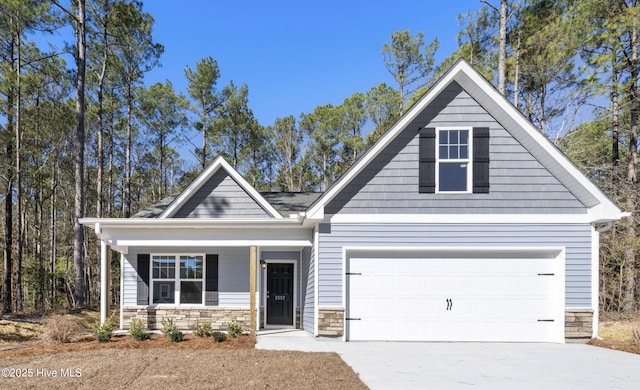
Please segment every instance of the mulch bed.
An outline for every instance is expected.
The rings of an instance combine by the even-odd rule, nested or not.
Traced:
[[[240,335],[235,338],[228,336],[226,341],[218,343],[211,337],[198,337],[192,334],[186,334],[181,342],[173,342],[166,336],[159,334],[152,334],[149,340],[138,341],[129,335],[114,335],[109,342],[98,342],[94,336],[83,336],[75,339],[70,343],[56,343],[38,340],[18,344],[15,348],[0,352],[2,358],[8,358],[45,355],[61,353],[105,349],[169,349],[200,350],[207,349],[226,350],[253,349],[256,341],[255,336],[247,335]]]

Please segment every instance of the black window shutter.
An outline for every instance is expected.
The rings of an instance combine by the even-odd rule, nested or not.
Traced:
[[[435,172],[436,160],[435,139],[436,135],[435,128],[421,128],[419,135],[419,193],[435,193]]]
[[[137,282],[137,305],[149,305],[149,291],[150,269],[150,254],[138,254],[137,259],[137,269],[138,273]]]
[[[489,193],[489,164],[490,160],[489,149],[489,128],[485,127],[475,127],[473,130],[473,193]]]
[[[205,267],[206,271],[205,280],[205,306],[218,306],[218,255],[214,254],[207,254]]]

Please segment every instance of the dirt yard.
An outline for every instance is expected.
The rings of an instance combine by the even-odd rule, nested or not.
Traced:
[[[309,353],[286,351],[266,351],[254,349],[255,338],[249,335],[242,335],[217,344],[212,337],[200,338],[188,333],[182,342],[176,343],[159,334],[153,334],[149,340],[139,342],[127,335],[114,336],[109,343],[98,343],[93,336],[77,336],[72,343],[59,344],[41,340],[41,326],[29,318],[30,322],[0,320],[0,388],[20,389],[25,388],[67,389],[72,388],[113,389],[137,388],[141,389],[178,387],[185,388],[262,389],[268,388],[287,389],[313,388],[318,389],[363,389],[367,388],[352,369],[336,353]],[[83,333],[91,322],[86,315],[75,315],[83,327]],[[90,312],[89,317],[96,316]]]
[[[623,317],[615,317],[609,316],[604,318],[600,321],[599,334],[602,340],[591,340],[589,344],[602,347],[629,352],[631,353],[640,354],[640,311],[633,316],[625,318]]]

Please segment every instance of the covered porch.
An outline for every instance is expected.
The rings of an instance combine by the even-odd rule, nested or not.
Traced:
[[[311,229],[302,227],[302,221],[296,218],[272,220],[170,219],[82,219],[82,223],[93,227],[101,243],[100,258],[101,285],[100,292],[100,318],[103,323],[109,314],[109,286],[112,276],[109,257],[113,249],[121,254],[119,328],[127,329],[132,318],[144,319],[149,329],[159,328],[163,318],[171,318],[181,329],[194,329],[199,323],[210,322],[214,329],[226,329],[226,323],[234,321],[240,323],[244,329],[254,332],[261,327],[274,328],[299,328],[303,308],[302,287],[305,276],[305,257],[312,245]]]

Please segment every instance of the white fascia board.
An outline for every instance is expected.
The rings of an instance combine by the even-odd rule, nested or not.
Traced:
[[[108,227],[129,228],[197,228],[201,227],[222,228],[245,228],[249,227],[258,228],[272,228],[302,226],[302,221],[298,219],[281,218],[275,219],[216,219],[208,218],[204,219],[180,218],[157,219],[153,218],[81,218],[80,223],[88,226],[92,225],[97,226],[101,231]]]
[[[357,223],[400,224],[408,223],[451,224],[562,224],[571,223],[590,224],[596,222],[591,215],[587,214],[340,214],[329,217],[330,223]]]
[[[607,215],[601,215],[604,220],[617,220],[622,218],[621,211],[610,198],[572,163],[566,155],[565,155],[540,131],[517,109],[501,94],[481,75],[466,62],[462,62],[457,65],[461,66],[460,70],[485,92],[491,99],[498,103],[502,110],[515,121],[521,128],[525,130],[530,137],[540,145],[548,145],[544,148],[550,156],[554,159],[573,177],[605,207]],[[454,73],[458,76],[458,70]]]
[[[322,195],[311,209],[307,213],[308,218],[315,219],[323,219],[323,214],[324,206],[332,199],[357,175],[385,148],[395,139],[398,134],[406,128],[422,111],[429,104],[430,104],[453,79],[457,72],[461,71],[461,66],[467,63],[461,61],[448,72],[406,113],[375,143],[373,147],[366,152],[341,178]]]
[[[243,247],[252,246],[269,247],[294,247],[299,248],[312,246],[311,240],[253,240],[249,239],[237,240],[187,240],[183,239],[169,240],[139,239],[119,239],[117,240],[106,240],[107,244],[111,245],[115,245],[119,247],[132,247],[136,246],[153,247]]]
[[[284,217],[261,195],[232,167],[228,163],[224,158],[220,156],[215,159],[213,163],[194,180],[159,216],[158,219],[171,218],[180,207],[184,205],[186,201],[210,179],[213,174],[217,172],[220,168],[224,169],[236,182],[239,186],[265,210],[273,217],[279,219]]]
[[[538,247],[532,246],[522,246],[514,245],[512,246],[471,246],[467,247],[451,246],[415,246],[349,246],[343,247],[343,252],[346,257],[349,253],[356,252],[388,252],[392,254],[398,252],[411,253],[415,252],[417,253],[444,252],[448,253],[452,252],[457,253],[502,253],[500,252],[515,253],[550,254],[557,255],[563,253],[566,248],[558,246],[542,246]]]

